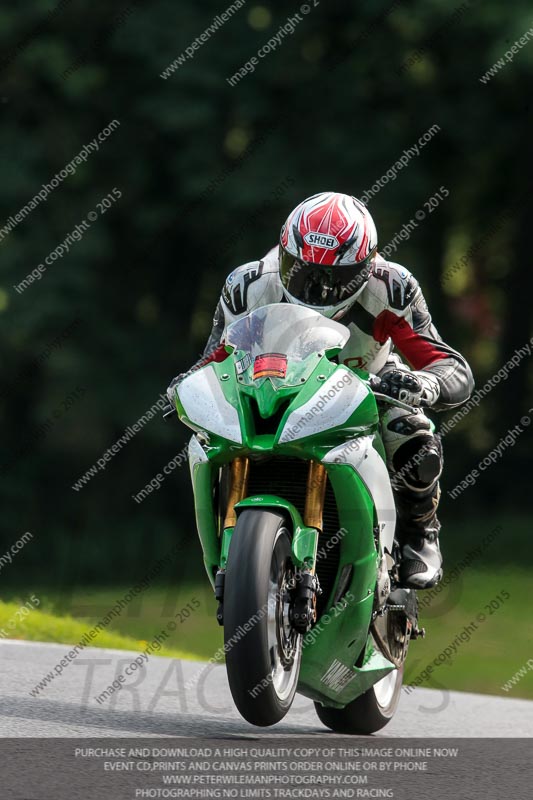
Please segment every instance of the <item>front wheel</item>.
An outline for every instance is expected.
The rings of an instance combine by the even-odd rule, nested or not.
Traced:
[[[290,534],[282,515],[273,511],[248,509],[240,514],[231,540],[224,586],[224,635],[228,680],[234,701],[241,715],[250,723],[260,726],[272,725],[282,719],[290,709],[296,690],[300,668],[302,637],[294,630],[289,621],[290,591],[294,576],[294,567],[292,563]]]
[[[400,697],[403,679],[404,664],[392,671],[364,693],[342,709],[328,708],[315,702],[315,708],[322,723],[335,732],[347,734],[371,734],[383,728],[394,716]]]

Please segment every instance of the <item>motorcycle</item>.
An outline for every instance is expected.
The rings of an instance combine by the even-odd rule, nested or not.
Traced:
[[[372,390],[370,374],[336,363],[335,358],[349,340],[350,330],[310,309],[288,303],[263,306],[228,327],[225,339],[226,359],[199,368],[175,386],[174,397],[178,418],[194,431],[188,450],[197,525],[206,570],[216,598],[218,623],[223,626],[227,674],[232,696],[241,716],[256,726],[270,726],[285,717],[297,692],[313,700],[320,721],[335,732],[367,735],[382,728],[393,717],[399,700],[409,640],[419,637],[416,591],[397,587],[401,553],[395,537],[395,506],[380,435],[378,402],[411,407]]]

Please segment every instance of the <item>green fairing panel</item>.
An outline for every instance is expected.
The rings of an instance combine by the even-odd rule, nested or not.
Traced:
[[[385,658],[375,646],[371,636],[367,637],[365,656],[361,667],[353,667],[355,649],[355,645],[344,657],[339,647],[339,637],[347,638],[350,634],[350,628],[338,630],[330,626],[331,631],[321,656],[322,660],[316,661],[311,664],[308,657],[308,645],[304,644],[298,689],[301,694],[330,707],[342,708],[352,701],[396,668]],[[341,671],[344,687],[327,685],[328,676]],[[313,628],[305,638],[312,642]]]
[[[373,607],[378,561],[374,540],[374,509],[370,496],[356,473],[348,465],[328,465],[328,474],[334,490],[339,511],[340,531],[345,531],[340,543],[340,555],[336,581],[330,595],[325,613],[306,637],[305,652],[300,672],[299,691],[316,700],[341,707],[375,683],[377,669],[379,678],[384,677],[394,666],[378,653],[371,660],[369,655],[372,650],[367,641]],[[346,687],[341,691],[337,691],[322,680],[330,665],[333,652],[338,663],[346,669]],[[333,604],[340,574],[346,564],[353,567],[351,580],[346,589],[345,595],[352,598]],[[354,666],[364,648],[367,648],[367,660],[360,669]],[[350,677],[352,673],[359,676],[357,681]]]
[[[213,474],[213,468],[211,462],[201,462],[195,464],[191,471],[195,503],[195,513],[198,533],[203,551],[204,563],[209,579],[214,589],[214,581],[213,568],[218,566],[220,562],[220,543],[217,533],[216,520],[212,498]]]

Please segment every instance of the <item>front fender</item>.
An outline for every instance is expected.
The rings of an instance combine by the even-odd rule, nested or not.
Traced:
[[[268,508],[286,511],[290,518],[293,526],[292,553],[295,565],[301,568],[312,569],[315,565],[319,533],[317,529],[305,525],[299,512],[292,503],[277,496],[265,494],[249,497],[235,504],[237,517],[242,510],[252,508]]]

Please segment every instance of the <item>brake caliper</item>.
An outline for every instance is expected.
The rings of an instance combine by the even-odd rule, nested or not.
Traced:
[[[289,618],[292,625],[299,633],[305,634],[316,620],[316,599],[317,595],[322,593],[317,575],[306,570],[298,573],[294,578],[295,586],[293,592],[293,598],[289,613]]]

